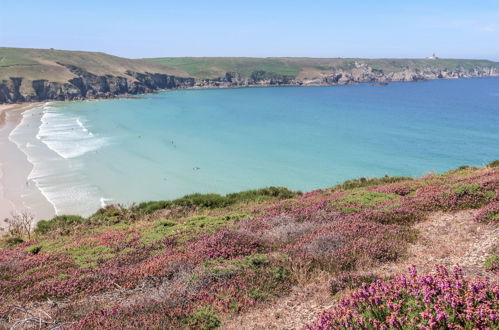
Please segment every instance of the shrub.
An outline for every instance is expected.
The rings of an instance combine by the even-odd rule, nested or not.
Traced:
[[[157,210],[170,208],[174,206],[189,207],[208,208],[210,209],[221,208],[238,203],[253,201],[258,201],[275,198],[282,199],[290,198],[302,192],[295,192],[283,187],[269,187],[256,190],[250,190],[228,194],[224,196],[217,194],[202,194],[198,193],[192,194],[170,201],[153,201],[140,203],[137,207],[137,209],[147,214],[149,214]]]
[[[499,159],[497,160],[492,161],[487,164],[488,167],[499,167]]]
[[[206,330],[217,329],[221,326],[221,322],[217,315],[212,308],[208,307],[203,307],[189,316],[188,321],[189,327],[193,328]]]
[[[101,225],[102,224],[114,224],[122,222],[130,222],[135,220],[138,216],[134,211],[135,207],[128,208],[121,205],[109,205],[100,209],[90,217],[88,219],[89,224]]]
[[[497,251],[494,253],[485,260],[484,267],[486,270],[495,272],[499,271],[499,254],[496,252],[499,252],[499,251],[495,250]]]
[[[292,191],[286,188],[282,187],[269,187],[256,190],[249,190],[241,192],[228,194],[225,197],[233,203],[245,202],[250,201],[257,201],[264,200],[270,198],[284,199],[288,199],[301,194],[301,192]]]
[[[149,202],[144,202],[140,203],[137,207],[137,209],[147,214],[153,213],[155,211],[163,209],[169,208],[173,205],[171,201],[151,201]]]
[[[401,275],[392,280],[386,281],[378,280],[354,292],[348,297],[339,301],[332,309],[322,313],[316,323],[307,328],[311,329],[414,329],[418,328],[431,329],[488,329],[497,327],[498,292],[499,287],[487,280],[476,279],[468,280],[464,278],[460,269],[456,268],[453,273],[449,273],[444,267],[438,265],[436,273],[418,276],[415,266],[409,270],[409,276]]]
[[[31,246],[27,248],[27,252],[31,253],[32,254],[37,254],[41,251],[42,247],[38,245],[33,245],[35,246]]]
[[[498,222],[499,220],[499,201],[498,201],[491,203],[480,210],[480,212],[475,216],[474,220],[478,222]]]
[[[50,220],[42,220],[38,222],[36,227],[34,231],[38,234],[46,234],[50,232],[57,231],[66,231],[73,227],[81,224],[85,222],[85,218],[80,216],[72,215],[64,215],[60,216],[56,216]]]
[[[363,177],[355,179],[348,180],[342,183],[335,186],[334,188],[349,190],[351,189],[364,187],[371,186],[376,186],[382,184],[399,182],[400,181],[413,180],[413,178],[404,176],[390,176],[386,175],[380,178],[373,177],[375,178],[367,178]]]
[[[9,246],[14,246],[20,244],[24,242],[24,240],[18,237],[10,237],[6,239],[5,240],[5,245],[11,247]]]
[[[483,186],[473,183],[459,183],[451,189],[450,193],[444,193],[441,197],[444,203],[448,209],[457,209],[476,208],[480,207],[488,202],[492,201],[495,195],[494,191],[487,191]]]

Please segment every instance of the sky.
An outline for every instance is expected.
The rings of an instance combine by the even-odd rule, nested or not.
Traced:
[[[134,1],[99,0],[71,1],[0,0],[0,47],[51,48],[73,50],[99,51],[130,58],[182,56],[322,57],[411,58],[427,57],[435,52],[437,56],[449,58],[474,58],[499,60],[499,0],[415,0],[411,1],[395,0],[349,0],[342,1],[330,0],[286,1],[276,0],[224,1],[220,0]]]

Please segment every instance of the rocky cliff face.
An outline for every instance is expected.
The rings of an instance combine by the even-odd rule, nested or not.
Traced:
[[[165,74],[153,73],[141,73],[129,71],[124,72],[123,76],[97,76],[76,66],[59,63],[64,66],[76,76],[64,83],[42,80],[26,81],[21,77],[12,77],[8,80],[0,81],[0,103],[12,103],[28,101],[63,100],[81,100],[86,99],[109,98],[121,95],[130,95],[154,92],[162,89],[185,88],[219,88],[265,86],[336,85],[360,83],[383,83],[400,81],[407,82],[435,79],[448,79],[499,76],[499,70],[492,67],[478,67],[471,70],[462,69],[452,70],[443,69],[439,70],[428,68],[422,70],[412,69],[386,73],[381,70],[377,70],[365,64],[356,62],[355,67],[349,70],[339,69],[331,69],[330,73],[321,75],[311,79],[298,79],[292,76],[281,75],[264,71],[255,71],[248,77],[242,77],[238,72],[227,72],[224,77],[213,79],[205,79],[183,78]]]

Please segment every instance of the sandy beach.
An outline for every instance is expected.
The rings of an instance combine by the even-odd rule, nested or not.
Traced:
[[[0,229],[5,227],[4,219],[10,217],[14,214],[26,211],[32,213],[36,220],[51,218],[55,213],[54,208],[34,185],[27,184],[27,178],[32,169],[32,165],[28,161],[27,157],[13,142],[9,140],[9,135],[21,121],[23,112],[33,107],[43,104],[44,103],[25,103],[19,104],[0,105]]]

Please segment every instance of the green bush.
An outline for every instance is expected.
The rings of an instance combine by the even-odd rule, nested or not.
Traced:
[[[60,230],[66,230],[83,223],[86,221],[84,217],[73,215],[62,215],[54,217],[50,220],[42,220],[38,222],[36,227],[34,231],[38,234],[46,234],[53,231]]]
[[[33,245],[35,246],[31,246],[26,249],[26,251],[33,254],[37,254],[41,251],[42,247],[38,245]]]
[[[497,160],[492,161],[486,165],[489,167],[499,167],[499,159]]]
[[[347,190],[364,187],[397,182],[402,181],[409,180],[413,180],[413,178],[404,176],[390,176],[386,175],[380,178],[367,178],[363,177],[346,181],[342,183],[335,186],[334,188]]]
[[[217,329],[220,328],[221,322],[219,318],[212,308],[207,306],[202,308],[195,312],[191,314],[188,320],[189,327],[192,328],[207,330]]]
[[[483,186],[482,186],[475,184],[458,184],[457,186],[452,189],[452,193],[460,197],[468,195],[481,195],[484,189]]]
[[[486,259],[484,264],[484,268],[489,271],[495,271],[499,270],[499,255],[498,253],[494,253]]]
[[[207,194],[202,194],[198,193],[187,195],[178,199],[170,201],[158,201],[144,202],[138,205],[136,209],[144,213],[149,214],[158,210],[171,208],[176,206],[185,207],[193,207],[214,209],[226,207],[234,204],[253,201],[259,201],[276,198],[279,199],[287,199],[302,193],[301,192],[297,192],[281,187],[269,187],[256,190],[249,190],[225,195],[225,196],[213,193]]]
[[[10,237],[5,240],[5,245],[8,246],[14,246],[20,244],[24,242],[24,240],[18,237]]]

